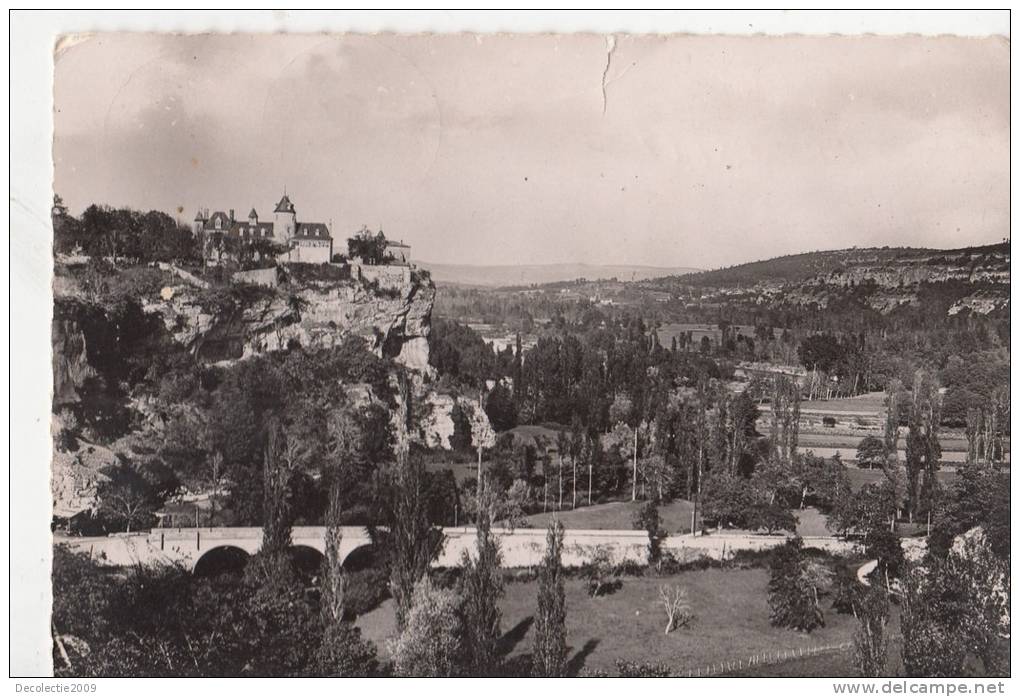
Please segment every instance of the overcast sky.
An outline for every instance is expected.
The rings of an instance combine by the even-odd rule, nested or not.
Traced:
[[[66,43],[57,53],[55,84],[55,188],[76,215],[91,202],[171,212],[190,222],[199,206],[246,214],[253,205],[267,219],[285,186],[302,221],[333,221],[335,238],[344,238],[364,224],[412,244],[414,257],[438,262],[488,264],[575,262],[714,267],[814,249],[883,245],[950,247],[995,242],[1009,234],[1009,44],[1002,38],[617,37],[608,67],[606,36],[193,35],[106,34]]]

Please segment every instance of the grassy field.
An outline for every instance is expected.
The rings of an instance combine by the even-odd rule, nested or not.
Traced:
[[[632,530],[635,515],[645,505],[644,501],[632,502],[628,501],[597,504],[590,507],[580,507],[574,510],[565,510],[557,514],[552,512],[535,514],[527,517],[528,526],[538,528],[546,528],[556,515],[567,529]],[[692,504],[688,501],[678,500],[660,506],[659,512],[663,528],[671,534],[690,533]]]
[[[624,577],[620,588],[609,596],[589,598],[580,579],[568,579],[566,584],[567,636],[571,659],[571,673],[599,669],[614,673],[616,660],[663,663],[677,672],[732,660],[743,660],[758,653],[833,645],[849,641],[855,624],[852,616],[835,614],[824,600],[826,626],[808,635],[770,626],[766,590],[768,574],[764,569],[712,569],[686,572],[663,578]],[[509,660],[526,664],[533,640],[531,628],[536,604],[537,585],[534,581],[508,584],[501,604],[504,649]],[[690,626],[664,635],[665,615],[660,603],[658,587],[664,584],[685,586],[695,616]],[[389,601],[357,620],[366,638],[377,644],[384,656],[386,640],[394,634],[393,601]]]
[[[847,648],[843,650],[829,651],[811,656],[807,656],[730,672],[723,674],[730,677],[856,677],[858,674],[852,663],[852,649]],[[885,675],[890,677],[906,675],[902,659],[902,638],[894,635],[890,640]],[[962,677],[988,677],[980,661],[972,656],[967,660]],[[888,627],[894,631],[899,632],[899,625],[895,611]]]
[[[558,517],[568,529],[632,530],[635,514],[646,504],[642,501],[634,502],[611,502],[559,512]],[[675,535],[690,533],[692,503],[685,500],[676,500],[658,507],[663,528],[669,533]],[[798,520],[798,533],[803,536],[823,536],[831,534],[825,527],[825,517],[815,509],[808,508],[794,512]],[[528,526],[534,528],[546,528],[556,514],[551,512],[535,514],[527,517]]]
[[[885,416],[885,392],[872,392],[853,397],[827,400],[807,400],[800,403],[801,412],[833,413],[856,412],[867,413],[878,416]]]
[[[751,668],[725,673],[729,677],[855,677],[859,675],[852,663],[852,649],[828,651],[814,655],[767,664],[758,665]],[[902,667],[898,647],[891,647],[889,654],[891,675],[899,675],[903,672],[896,667]]]
[[[880,483],[886,479],[881,469],[864,469],[853,467],[848,467],[847,472],[852,488],[855,491],[870,483]],[[944,486],[950,486],[957,480],[959,476],[954,468],[948,468],[944,467],[937,472],[938,481]]]

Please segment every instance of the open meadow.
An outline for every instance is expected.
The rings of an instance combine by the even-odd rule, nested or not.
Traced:
[[[825,626],[809,634],[771,626],[767,598],[768,572],[764,569],[718,569],[691,570],[664,577],[621,577],[622,585],[609,595],[590,598],[581,579],[571,578],[566,581],[566,617],[571,675],[599,669],[614,673],[616,660],[665,664],[676,674],[768,653],[833,646],[850,641],[855,623],[852,615],[839,614],[830,608],[831,600],[824,600]],[[502,647],[507,663],[526,667],[532,650],[534,616],[538,583],[530,581],[507,583],[501,604],[503,637]],[[658,592],[661,585],[678,585],[686,588],[694,617],[687,627],[664,634],[666,618]],[[356,620],[366,639],[375,642],[385,654],[387,640],[394,636],[393,600],[389,600]]]

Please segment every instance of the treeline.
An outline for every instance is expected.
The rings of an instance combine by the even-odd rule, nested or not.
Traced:
[[[496,395],[502,423],[571,422],[576,416],[596,431],[607,431],[607,409],[615,394],[622,391],[641,403],[652,382],[659,382],[661,391],[695,384],[703,378],[731,379],[735,363],[743,360],[801,364],[809,373],[804,396],[811,399],[828,399],[884,390],[893,380],[909,386],[918,368],[935,373],[945,389],[943,425],[964,428],[968,412],[999,400],[1009,384],[1009,349],[998,342],[998,335],[981,331],[981,322],[970,329],[935,325],[926,331],[902,330],[805,332],[761,323],[754,325],[753,337],[737,330],[727,320],[717,324],[722,341],[693,340],[690,332],[682,333],[664,346],[655,324],[646,325],[641,315],[580,304],[575,313],[556,313],[538,334],[538,343],[518,356],[511,346],[497,353],[473,330],[449,319],[437,319],[430,339],[431,363],[441,374],[476,389],[491,381],[507,380]],[[506,391],[514,381],[513,415],[505,415]],[[999,419],[1008,434],[1006,412],[999,410]]]
[[[130,675],[260,675],[364,676],[387,674],[410,676],[493,675],[502,671],[500,612],[497,603],[503,592],[499,543],[489,530],[496,500],[482,489],[474,499],[478,554],[465,556],[459,568],[441,578],[431,570],[444,544],[443,532],[432,522],[426,494],[426,469],[410,448],[410,429],[418,422],[408,379],[397,375],[391,448],[385,461],[373,463],[372,485],[376,490],[375,515],[368,527],[375,552],[369,586],[346,566],[341,547],[346,503],[365,459],[372,456],[370,439],[364,438],[354,410],[341,408],[331,415],[323,446],[319,475],[327,494],[325,554],[318,569],[301,564],[292,543],[292,528],[302,517],[301,461],[309,436],[286,409],[276,410],[258,428],[262,541],[258,552],[239,568],[213,569],[211,574],[192,576],[176,567],[138,567],[112,577],[86,557],[56,549],[54,571],[53,653],[56,673],[65,676]],[[566,673],[566,656],[562,554],[563,527],[551,528],[538,586],[534,651],[527,673],[556,677]],[[385,659],[363,638],[352,620],[381,603],[387,592],[392,596],[398,635]]]
[[[189,226],[160,211],[143,212],[125,208],[114,208],[92,204],[77,218],[64,213],[54,219],[54,248],[57,253],[78,253],[89,256],[128,260],[144,263],[155,261],[181,261],[200,262],[202,257],[201,243]]]

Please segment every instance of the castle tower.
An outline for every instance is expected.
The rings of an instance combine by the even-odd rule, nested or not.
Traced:
[[[277,242],[283,244],[287,244],[296,233],[296,214],[295,207],[285,192],[283,196],[274,209],[274,236]]]
[[[201,233],[208,218],[207,214],[200,208],[193,222],[193,232],[197,235]]]

